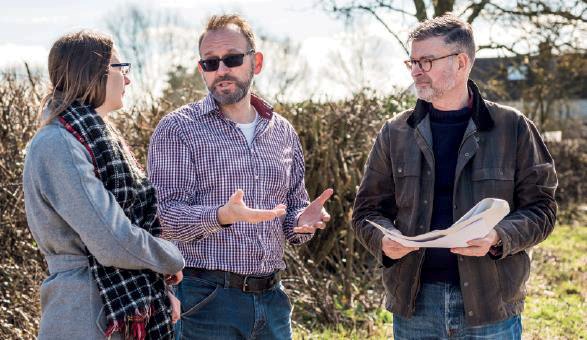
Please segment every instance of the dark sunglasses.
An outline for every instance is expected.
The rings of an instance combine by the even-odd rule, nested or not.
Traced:
[[[216,58],[218,57],[207,59],[200,59],[199,63],[205,72],[210,72],[217,71],[220,65],[220,61],[222,61],[226,67],[232,68],[240,66],[243,64],[244,56],[246,55],[253,54],[256,50],[252,49],[247,52],[240,54],[234,54],[228,55],[222,58]]]

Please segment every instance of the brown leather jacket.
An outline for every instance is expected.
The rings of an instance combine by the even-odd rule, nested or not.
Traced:
[[[553,160],[533,123],[515,109],[484,100],[473,82],[469,80],[469,87],[473,95],[473,113],[463,138],[458,155],[453,196],[453,221],[457,220],[484,197],[500,198],[509,201],[511,212],[495,228],[504,245],[498,256],[470,257],[458,256],[459,273],[467,323],[472,326],[496,322],[522,312],[530,266],[529,249],[545,239],[552,231],[555,223],[557,207],[554,197],[557,181]],[[364,174],[355,202],[353,214],[353,225],[360,241],[383,265],[383,280],[386,291],[386,309],[407,318],[413,314],[420,285],[420,275],[425,249],[413,252],[396,261],[384,256],[381,249],[382,233],[364,220],[369,219],[391,229],[397,229],[404,235],[413,236],[429,231],[432,208],[435,172],[432,139],[428,114],[429,103],[418,100],[415,109],[406,111],[389,120],[382,128],[369,155]]]

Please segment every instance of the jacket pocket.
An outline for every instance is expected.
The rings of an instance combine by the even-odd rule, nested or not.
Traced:
[[[523,299],[526,294],[525,289],[525,284],[528,280],[530,269],[530,259],[528,253],[525,251],[521,251],[517,253],[496,261],[497,272],[499,279],[499,283],[501,295],[504,302],[516,302]]]
[[[513,197],[515,186],[514,179],[515,173],[514,169],[506,168],[479,168],[473,170],[472,174],[473,188],[475,199],[479,200],[490,197],[504,199],[511,205],[513,204]]]
[[[89,301],[90,307],[92,311],[92,318],[95,318],[95,322],[98,332],[105,337],[105,333],[107,329],[106,308],[99,293],[97,284],[95,282],[91,270],[87,269],[87,276],[90,289],[89,290]]]
[[[95,322],[98,329],[105,337],[107,326],[107,321],[105,313],[105,306],[102,305],[98,314],[97,318]]]
[[[218,284],[193,277],[184,277],[182,284],[181,290],[181,317],[192,315],[201,309],[215,298],[221,288]]]
[[[418,198],[419,190],[420,164],[416,161],[412,162],[398,163],[394,170],[395,194],[397,207],[409,207],[414,205]]]
[[[402,263],[401,259],[395,263],[391,266],[383,269],[383,279],[384,287],[386,291],[385,298],[386,296],[386,306],[390,311],[394,305],[399,304],[405,303],[405,301],[400,301],[400,297],[397,293],[400,283],[400,270]]]

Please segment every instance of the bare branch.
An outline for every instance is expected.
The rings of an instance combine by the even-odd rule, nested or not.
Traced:
[[[396,7],[391,5],[388,1],[383,0],[379,0],[372,2],[366,2],[363,4],[358,4],[354,2],[350,5],[340,6],[338,5],[336,0],[330,0],[328,4],[323,5],[327,11],[344,16],[347,19],[353,17],[353,12],[357,11],[361,11],[365,8],[369,8],[375,11],[384,10],[394,12],[412,17],[419,15],[407,11],[401,8]],[[415,0],[418,1],[424,1],[422,0]]]
[[[482,45],[477,46],[477,51],[485,50],[486,49],[493,50],[497,50],[502,49],[500,50],[505,50],[517,56],[523,55],[523,53],[520,53],[515,50],[515,43],[511,45],[507,45],[498,43],[492,41],[488,44]]]
[[[31,90],[32,92],[35,96],[37,100],[40,100],[40,96],[37,91],[36,87],[36,83],[34,79],[31,71],[29,66],[27,62],[24,62],[27,74],[28,79],[31,85]]]
[[[482,0],[481,2],[477,3],[472,3],[472,4],[468,6],[466,10],[471,9],[472,11],[470,15],[468,16],[467,21],[470,24],[478,17],[485,7],[489,2],[489,0]],[[465,12],[461,13],[464,14],[464,13]]]
[[[434,17],[441,16],[446,13],[452,11],[454,7],[454,0],[436,0],[438,1],[433,1],[434,9]]]
[[[509,9],[494,3],[488,3],[502,14],[507,14],[519,17],[534,18],[542,16],[550,15],[571,21],[577,21],[585,23],[587,22],[586,11],[587,13],[587,7],[583,8],[580,14],[578,15],[573,14],[571,10],[578,7],[573,7],[553,9],[546,3],[541,0],[537,0],[535,1],[530,1],[525,4],[518,3],[515,8]]]
[[[393,36],[400,45],[404,51],[406,55],[410,55],[407,47],[405,44],[397,34],[393,31],[373,9],[366,7],[362,9],[370,13],[374,16],[377,21],[382,24],[385,29]]]
[[[388,4],[387,1],[379,0],[377,2],[377,6],[370,6],[373,7],[383,9],[384,9],[395,12],[411,16],[414,16],[414,14],[397,7],[391,6],[391,4]]]
[[[420,15],[418,13],[414,14],[397,7],[392,6],[389,1],[379,0],[372,2],[366,2],[363,4],[353,2],[349,5],[343,6],[338,6],[336,0],[331,0],[325,5],[327,10],[335,14],[343,17],[347,20],[350,20],[354,17],[355,13],[366,13],[370,15],[382,25],[387,32],[389,32],[400,45],[406,54],[409,55],[409,52],[405,43],[399,36],[383,19],[378,13],[378,10],[384,10],[404,14],[412,17]],[[424,15],[426,14],[424,6]],[[414,0],[417,1],[424,1],[422,0]]]
[[[416,14],[415,16],[419,22],[422,22],[428,19],[427,18],[426,6],[424,2],[424,0],[414,0],[414,4],[416,9]]]

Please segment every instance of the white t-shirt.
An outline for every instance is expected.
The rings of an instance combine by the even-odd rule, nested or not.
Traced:
[[[242,131],[246,139],[249,146],[251,146],[254,137],[255,131],[256,126],[258,121],[258,114],[255,109],[255,118],[253,122],[244,124],[236,123],[237,127]]]

